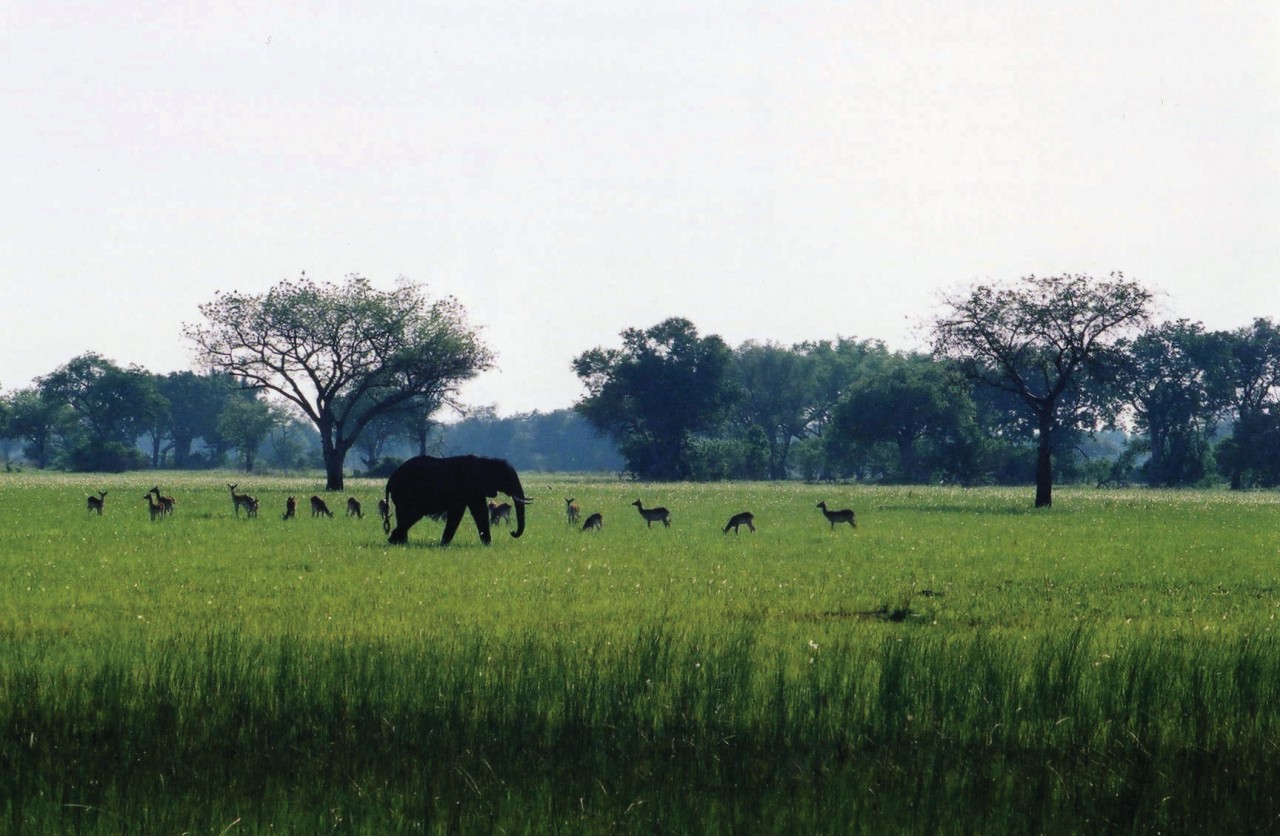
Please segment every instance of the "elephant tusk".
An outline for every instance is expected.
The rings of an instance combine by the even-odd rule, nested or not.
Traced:
[[[513,497],[514,501],[520,504],[530,504],[536,501],[532,498],[518,497]]]

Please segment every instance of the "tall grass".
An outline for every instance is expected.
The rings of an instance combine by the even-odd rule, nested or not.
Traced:
[[[235,520],[222,483],[173,475],[179,513],[151,524],[140,495],[155,479],[112,487],[104,517],[81,518],[87,480],[42,477],[0,481],[0,591],[14,606],[0,618],[0,822],[12,832],[449,831],[695,832],[786,831],[1040,832],[1264,829],[1280,814],[1275,763],[1280,663],[1273,618],[1280,599],[1268,536],[1280,518],[1268,495],[1059,492],[1059,509],[1031,513],[1018,492],[841,488],[839,500],[858,509],[859,529],[831,531],[814,504],[836,489],[793,485],[653,486],[531,478],[542,504],[525,537],[483,548],[466,527],[448,550],[431,545],[439,531],[421,523],[406,550],[385,547],[376,520],[279,520],[284,494],[315,490],[307,483],[267,482],[259,520]],[[603,532],[581,533],[558,517],[563,494],[607,515]],[[647,531],[629,501],[672,507],[673,529]],[[757,516],[757,535],[720,533],[729,514],[748,509]],[[137,492],[136,507],[112,503]]]

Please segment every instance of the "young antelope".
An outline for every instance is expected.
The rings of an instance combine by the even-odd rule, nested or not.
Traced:
[[[852,527],[856,528],[856,516],[854,511],[849,509],[845,509],[834,511],[828,510],[825,501],[817,503],[817,507],[821,508],[824,515],[831,525],[832,530],[837,523],[847,523]]]
[[[151,521],[154,522],[165,514],[165,506],[160,500],[158,496],[149,491],[144,495],[144,499],[147,500],[150,514]]]
[[[297,504],[295,496],[288,496],[286,502],[286,510],[282,516],[282,520],[288,520],[296,517],[296,510]]]
[[[96,511],[98,515],[102,515],[105,502],[105,497],[108,491],[101,491],[95,496],[91,495],[87,497],[87,512],[91,512]]]
[[[582,527],[582,531],[593,530],[602,530],[602,514],[598,512],[588,516]]]
[[[737,535],[739,526],[746,525],[753,534],[755,531],[755,527],[753,523],[754,517],[751,512],[742,512],[732,516],[722,531],[726,534],[731,527]]]
[[[495,525],[500,521],[510,526],[510,515],[512,508],[511,504],[505,502],[498,504],[489,501],[488,505],[490,516],[490,524]]]
[[[652,522],[657,521],[661,521],[665,527],[670,528],[670,514],[667,508],[663,507],[658,507],[645,509],[639,499],[632,503],[637,509],[646,522],[646,527],[651,527]]]
[[[569,524],[577,523],[580,515],[580,507],[575,503],[575,499],[571,498],[565,498],[566,506],[567,520]]]
[[[346,516],[354,516],[361,520],[363,516],[361,503],[354,497],[349,497],[347,501],[346,510]]]
[[[320,516],[332,517],[333,515],[322,498],[314,494],[310,499],[311,513],[313,517]]]
[[[242,507],[246,510],[246,515],[256,517],[258,503],[255,497],[248,494],[237,494],[236,491],[238,484],[228,484],[235,514],[238,518]]]

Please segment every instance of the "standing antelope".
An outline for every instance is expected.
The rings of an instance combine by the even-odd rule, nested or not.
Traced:
[[[746,525],[753,534],[755,531],[755,527],[753,523],[754,518],[752,512],[742,512],[732,516],[722,531],[726,534],[731,527],[737,535],[739,526]]]
[[[824,515],[831,525],[832,530],[837,523],[847,523],[852,527],[856,528],[856,516],[854,511],[849,509],[845,509],[834,511],[828,510],[825,501],[817,503],[816,507],[821,508]]]
[[[566,498],[566,510],[568,523],[573,524],[578,522],[581,510],[573,498]]]
[[[165,506],[158,494],[154,494],[150,491],[144,494],[144,499],[147,500],[150,514],[151,521],[154,522],[166,513]]]
[[[292,495],[287,497],[286,504],[286,510],[282,516],[282,520],[288,520],[296,517],[296,498]]]
[[[92,495],[87,497],[87,512],[96,511],[98,515],[102,515],[107,491],[100,491],[96,496]]]
[[[668,509],[664,507],[644,508],[640,500],[637,500],[630,504],[635,506],[646,522],[646,527],[651,527],[652,522],[657,521],[661,521],[665,527],[670,528],[670,515]]]
[[[512,508],[511,504],[505,502],[500,504],[496,504],[491,501],[488,505],[490,516],[490,525],[496,525],[500,520],[509,526],[510,524],[510,515]]]
[[[332,517],[333,516],[327,505],[323,499],[317,495],[313,495],[310,499],[311,514],[313,517],[322,516]]]
[[[245,510],[247,516],[256,517],[258,504],[257,499],[249,494],[236,494],[238,484],[228,484],[235,514],[238,518],[242,506]]]
[[[349,497],[346,506],[346,516],[355,516],[360,519],[363,517],[361,504],[357,498],[353,497]]]
[[[602,514],[597,512],[588,516],[582,527],[582,531],[593,530],[602,530]]]
[[[380,498],[378,502],[378,509],[383,525],[384,533],[390,533],[390,506],[386,498]]]
[[[171,496],[165,496],[161,494],[157,484],[149,492],[154,494],[157,500],[163,507],[163,512],[167,515],[173,513],[177,501]]]

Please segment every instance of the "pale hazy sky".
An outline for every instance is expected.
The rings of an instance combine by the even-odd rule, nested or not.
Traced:
[[[586,348],[620,345],[619,331],[680,315],[730,343],[878,337],[892,348],[918,348],[917,321],[936,307],[938,291],[1029,274],[1122,272],[1166,294],[1164,313],[1227,329],[1280,313],[1280,2],[1193,2],[669,2],[125,3],[10,0],[0,7],[0,303],[0,387],[11,392],[87,350],[162,373],[192,365],[181,329],[219,289],[258,292],[302,272],[328,282],[356,272],[389,289],[400,275],[458,299],[497,356],[497,368],[466,387],[465,400],[510,412],[567,407],[583,393],[570,362]]]

